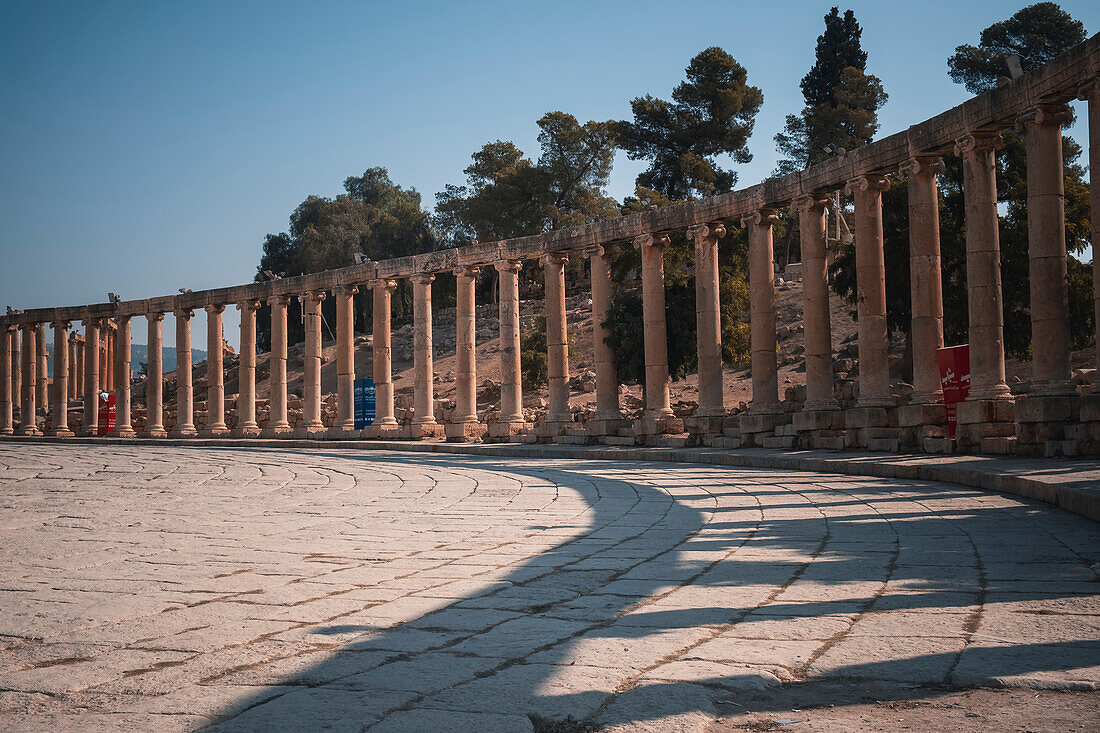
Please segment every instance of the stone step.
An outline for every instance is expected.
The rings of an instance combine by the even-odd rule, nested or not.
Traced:
[[[794,435],[784,436],[772,435],[759,438],[759,442],[762,447],[768,449],[789,449],[793,447],[795,439]]]
[[[927,437],[922,439],[921,446],[924,453],[933,454],[953,454],[957,448],[955,439],[940,437]]]
[[[689,439],[685,436],[659,435],[654,437],[653,444],[655,447],[668,448],[685,448]]]
[[[980,446],[982,454],[995,455],[1012,455],[1016,453],[1017,445],[1017,439],[1013,436],[1005,436],[1003,437],[988,437],[981,440]]]
[[[628,436],[618,435],[613,436],[602,436],[599,441],[603,444],[608,445],[631,446],[635,446],[635,439],[633,435]]]
[[[710,443],[710,447],[721,449],[739,449],[741,446],[741,441],[740,437],[729,437],[724,435],[715,437]]]
[[[897,438],[881,438],[877,437],[867,439],[867,451],[897,452],[899,449],[899,442]]]

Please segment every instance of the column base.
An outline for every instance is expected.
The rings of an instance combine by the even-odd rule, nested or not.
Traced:
[[[328,436],[328,429],[323,425],[314,425],[310,426],[302,426],[293,432],[293,437],[297,439],[316,440],[325,440]]]
[[[137,437],[137,432],[131,428],[121,429],[117,428],[114,432],[115,437],[124,438],[132,438]]]
[[[365,427],[360,434],[360,438],[373,440],[376,439],[399,439],[403,437],[403,431],[401,426],[395,422],[389,423],[376,424]]]
[[[859,405],[847,411],[845,416],[846,432],[845,438],[846,448],[861,448],[874,451],[897,452],[901,443],[901,430],[897,427],[897,410],[882,406]]]
[[[47,435],[54,437],[74,437],[74,432],[66,428],[60,429],[55,429],[48,432]]]
[[[402,437],[411,440],[422,440],[439,438],[444,437],[444,427],[435,421],[429,422],[414,423],[404,427],[402,431]]]
[[[1085,427],[1080,423],[1082,399],[1075,395],[1028,395],[1017,397],[1015,404],[1015,428],[1017,453],[1024,455],[1053,456],[1069,456],[1078,455],[1085,435]]]
[[[252,438],[260,437],[262,431],[257,424],[250,424],[248,425],[238,426],[231,431],[231,435],[235,437]]]
[[[842,430],[846,429],[845,413],[838,409],[826,409],[822,410],[812,409],[806,409],[792,414],[792,424],[796,432],[804,432],[826,430]]]
[[[334,425],[327,429],[327,438],[335,440],[339,440],[358,439],[361,435],[361,430],[356,430],[354,426],[349,427],[345,425],[338,426]]]
[[[200,437],[207,438],[215,438],[226,437],[230,435],[230,431],[228,427],[224,426],[213,427],[204,429],[199,435]]]
[[[612,435],[617,435],[618,431],[626,422],[620,417],[614,418],[595,418],[588,420],[585,424],[585,429],[588,435],[594,437]]]
[[[168,437],[168,432],[162,427],[157,427],[155,428],[147,429],[142,433],[142,437],[149,438],[164,438]]]
[[[684,421],[674,416],[667,416],[661,413],[647,415],[634,421],[634,431],[636,436],[657,435],[676,435],[684,433]]]
[[[19,435],[30,436],[38,436],[42,435],[41,431],[36,428],[38,427],[29,427],[25,428],[21,428],[19,431]]]
[[[285,425],[278,425],[261,429],[260,433],[262,437],[273,438],[280,438],[291,437],[295,430],[288,424]]]
[[[487,427],[482,423],[475,421],[464,421],[460,422],[447,423],[444,427],[444,434],[448,442],[473,442],[480,441],[487,431]]]
[[[177,429],[169,431],[169,436],[175,438],[192,438],[198,436],[197,430],[193,427]]]
[[[566,435],[568,431],[580,429],[582,426],[578,423],[572,421],[554,420],[547,420],[543,422],[536,424],[534,430],[536,436],[540,439],[552,439],[561,436]]]
[[[2,428],[4,429],[0,429],[0,435],[13,435],[15,431],[11,428]]]
[[[705,415],[695,415],[684,419],[684,423],[685,431],[693,435],[716,435],[721,434],[727,423],[727,418],[725,414]]]
[[[1008,449],[1004,443],[1009,438],[1015,439],[1016,432],[1015,417],[1015,403],[1010,397],[1001,399],[977,399],[969,398],[956,406],[956,443],[959,448],[965,450],[976,450],[982,453],[993,452],[1001,455]]]
[[[947,414],[943,402],[935,403],[928,403],[912,403],[899,407],[897,413],[899,427],[912,427],[926,425],[934,425],[947,424]]]

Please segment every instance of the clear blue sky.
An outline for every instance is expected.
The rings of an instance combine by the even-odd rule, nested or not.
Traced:
[[[283,2],[59,2],[5,0],[0,9],[0,309],[103,302],[109,289],[132,299],[251,281],[265,234],[285,230],[289,213],[309,194],[335,195],[345,178],[372,166],[387,167],[394,181],[422,192],[427,207],[446,183],[461,183],[470,154],[490,139],[512,140],[529,154],[537,154],[535,120],[557,108],[584,120],[626,118],[631,98],[649,93],[667,98],[691,57],[705,47],[719,44],[747,68],[749,81],[764,90],[765,99],[750,146],[754,162],[737,167],[742,186],[765,178],[777,160],[772,139],[787,114],[801,109],[798,81],[813,63],[814,45],[831,2],[485,2],[479,3]],[[947,77],[946,59],[958,43],[976,43],[981,29],[1016,12],[1026,2],[876,2],[850,2],[861,24],[869,71],[880,77],[891,98],[880,114],[881,134],[894,133],[960,102],[969,95]],[[619,198],[630,192],[641,165],[619,156],[609,192]],[[1068,0],[1060,4],[1094,33],[1100,28],[1100,2]],[[236,344],[236,311],[226,310],[226,336]],[[204,345],[203,316],[196,314],[195,345]],[[134,343],[146,341],[144,321],[135,322]],[[172,318],[165,319],[166,343],[172,343]]]

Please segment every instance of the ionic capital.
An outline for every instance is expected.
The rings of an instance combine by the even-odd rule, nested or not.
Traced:
[[[845,194],[851,194],[857,192],[883,192],[889,189],[889,180],[884,176],[880,174],[867,174],[859,176],[853,177],[846,182],[845,189]]]
[[[124,325],[128,324],[131,320],[131,315],[116,315],[113,320],[113,327],[116,329]]]
[[[342,284],[344,285],[339,285],[334,288],[334,293],[344,295],[353,296],[359,292],[359,288],[358,284]]]
[[[1100,77],[1094,77],[1084,82],[1079,88],[1077,99],[1084,101],[1091,101],[1095,100],[1100,102]]]
[[[825,195],[813,194],[796,197],[792,202],[792,206],[798,213],[813,212],[816,210],[819,214],[826,209],[831,207],[831,198]]]
[[[545,267],[548,266],[563,266],[569,262],[569,252],[552,252],[544,254],[540,259],[540,264]]]
[[[189,308],[184,309],[177,309],[173,311],[173,314],[176,319],[181,319],[186,320],[191,318],[194,316],[194,312]]]
[[[925,175],[935,175],[945,173],[945,165],[942,157],[934,156],[925,156],[921,155],[909,158],[899,166],[899,173],[903,179],[911,180],[918,176]]]
[[[50,327],[55,330],[61,328],[68,331],[71,327],[71,322],[66,320],[62,320],[60,321],[54,321],[50,323]]]
[[[211,316],[216,315],[220,316],[224,312],[225,308],[225,304],[211,304],[203,307],[207,314]]]
[[[588,258],[609,258],[613,256],[615,251],[615,245],[608,243],[609,244],[597,245],[593,245],[588,247],[583,250],[583,255]]]
[[[669,235],[662,233],[650,234],[640,235],[634,238],[633,245],[635,248],[640,250],[646,247],[654,247],[662,250],[669,244],[670,240]]]
[[[708,239],[716,240],[726,235],[725,223],[719,222],[708,224],[701,224],[690,226],[687,230],[686,234],[688,238],[696,241]]]
[[[480,273],[480,267],[475,265],[462,265],[454,269],[453,274],[457,277],[477,278]]]
[[[965,159],[979,151],[997,150],[1003,147],[1003,138],[1000,132],[971,132],[957,139],[955,143],[955,154]]]
[[[286,306],[291,302],[292,296],[284,294],[275,295],[268,297],[267,304],[273,307]]]
[[[372,290],[378,290],[380,289],[392,294],[396,290],[397,286],[396,280],[382,278],[368,281],[367,287]]]
[[[517,273],[522,269],[523,261],[518,259],[506,259],[495,263],[494,266],[499,272],[505,273],[503,272]]]
[[[236,309],[242,311],[243,314],[245,311],[254,312],[258,310],[261,304],[259,300],[245,300],[236,303]]]
[[[424,273],[418,273],[411,276],[410,281],[417,285],[428,286],[435,280],[435,273]]]
[[[742,216],[740,220],[740,225],[744,228],[751,226],[771,226],[779,221],[778,215],[772,209],[759,209]]]
[[[315,290],[313,291],[309,291],[299,296],[299,301],[304,304],[314,305],[318,305],[327,298],[327,292],[323,290]]]
[[[1024,131],[1030,127],[1060,125],[1065,125],[1071,122],[1073,117],[1071,108],[1066,104],[1040,104],[1027,109],[1016,118],[1015,125],[1017,130]]]
[[[160,322],[164,321],[165,313],[163,312],[155,311],[151,311],[144,314],[147,321]]]

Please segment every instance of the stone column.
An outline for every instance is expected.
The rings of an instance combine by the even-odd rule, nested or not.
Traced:
[[[548,363],[549,408],[546,423],[571,423],[573,419],[569,403],[569,369],[567,316],[566,312],[564,267],[568,260],[568,254],[563,252],[547,254],[541,258],[544,274],[544,302],[546,314],[546,336]]]
[[[75,360],[76,368],[76,391],[75,398],[79,399],[84,396],[84,392],[85,378],[84,380],[85,368],[86,340],[84,336],[79,334],[74,334],[74,338],[76,350],[76,356]]]
[[[268,387],[269,407],[268,422],[263,434],[273,437],[290,434],[292,430],[287,418],[287,372],[286,368],[287,356],[287,308],[291,297],[284,295],[277,295],[269,298],[268,302],[271,308],[271,351],[269,357],[269,374]]]
[[[807,392],[804,412],[839,410],[834,393],[830,303],[826,246],[826,212],[830,199],[826,196],[809,195],[798,198],[793,203],[799,215],[799,230],[803,267],[803,313]]]
[[[741,218],[741,225],[747,229],[749,254],[751,363],[752,379],[752,412],[768,415],[776,413],[779,409],[776,323],[774,281],[773,225],[778,219],[773,210],[761,209]],[[767,426],[762,430],[751,430],[748,432],[766,432]]]
[[[608,320],[611,304],[610,261],[613,255],[613,245],[596,245],[585,250],[584,255],[590,259],[593,330],[593,353],[596,376],[596,413],[585,425],[588,435],[615,435],[621,424],[619,388],[613,350],[606,342],[610,332],[604,324]]]
[[[311,291],[299,297],[305,308],[305,334],[303,396],[303,418],[298,433],[301,437],[312,438],[324,437],[325,428],[322,420],[321,393],[322,338],[321,333],[321,304],[326,296],[325,291]]]
[[[476,308],[475,289],[480,269],[470,266],[462,266],[455,270],[457,283],[456,322],[456,405],[452,419],[445,427],[445,434],[448,440],[465,441],[478,439],[486,431],[478,419],[476,399],[477,380],[476,361]]]
[[[222,316],[225,306],[221,304],[204,306],[207,316],[207,360],[206,365],[207,387],[207,420],[202,434],[206,437],[220,437],[230,434],[225,421],[224,394],[224,382],[223,333]]]
[[[1100,229],[1100,185],[1090,185],[1090,198],[1091,220],[1094,224],[1091,237],[1093,252],[1093,282],[1096,335],[1095,343],[1096,357],[1096,368],[1100,370],[1100,255],[1100,237],[1096,231]],[[1100,77],[1096,77],[1083,84],[1077,98],[1088,101],[1089,155],[1089,171],[1100,171]]]
[[[113,392],[115,385],[115,377],[114,373],[115,365],[115,328],[112,319],[106,319],[103,321],[104,327],[103,335],[104,341],[104,349],[101,361],[101,380],[103,384],[103,390],[109,392]]]
[[[78,390],[77,383],[78,378],[77,361],[77,353],[78,351],[75,333],[69,333],[68,340],[66,347],[68,354],[68,365],[69,367],[67,385],[66,400],[76,399]]]
[[[1029,395],[1076,395],[1076,388],[1071,376],[1064,204],[1064,175],[1061,127],[1072,118],[1067,105],[1040,105],[1029,109],[1016,123],[1024,132],[1027,157],[1028,240],[1030,268],[1030,309],[1032,326],[1033,380]]]
[[[358,291],[358,285],[345,285],[336,287],[335,292],[337,302],[336,313],[337,326],[336,330],[337,342],[337,386],[338,410],[336,420],[330,432],[335,436],[342,437],[346,433],[353,432],[355,427],[354,410],[354,302],[353,297]]]
[[[499,277],[499,328],[501,371],[501,395],[498,421],[490,426],[490,435],[507,438],[520,432],[527,428],[522,407],[522,391],[520,337],[520,312],[518,288],[518,274],[522,266],[522,260],[505,260],[495,264]]]
[[[239,437],[256,437],[261,434],[256,418],[256,382],[255,378],[256,364],[256,313],[260,305],[259,301],[247,300],[236,303],[236,307],[240,312],[240,341],[237,408],[237,423],[233,432]]]
[[[433,273],[421,273],[412,276],[414,299],[414,315],[413,319],[414,337],[414,412],[411,429],[411,437],[415,438],[435,436],[437,424],[434,415],[434,382],[431,299],[431,283],[435,280]]]
[[[98,432],[98,391],[99,383],[100,327],[98,318],[83,319],[85,333],[83,366],[84,372],[82,434],[86,436],[95,436]]]
[[[367,434],[380,436],[385,431],[393,431],[398,425],[394,412],[394,393],[392,381],[391,344],[391,304],[392,294],[396,288],[396,281],[387,279],[379,279],[371,282],[369,286],[372,290],[372,328],[373,332],[372,347],[373,376],[375,384],[376,409],[374,422]]]
[[[36,343],[37,327],[34,323],[22,326],[22,385],[21,408],[21,427],[19,431],[21,435],[40,435],[37,426],[36,404],[37,392],[36,386],[37,376],[37,348]]]
[[[119,437],[128,438],[137,435],[132,427],[131,390],[130,370],[131,356],[131,316],[126,316],[116,317],[115,346],[113,352],[115,357],[116,409],[116,423],[115,434]]]
[[[663,422],[672,418],[674,414],[670,407],[669,376],[664,288],[663,252],[670,239],[664,234],[640,236],[634,239],[634,246],[641,251],[645,372],[645,392],[646,412],[641,427],[643,434],[665,433]]]
[[[923,417],[922,422],[943,423],[945,416],[938,406],[943,400],[936,350],[943,347],[943,317],[937,175],[945,170],[943,159],[931,156],[919,156],[908,159],[900,168],[900,173],[908,182],[911,299],[912,321],[911,325],[914,377],[914,390],[909,404],[937,405],[934,410]]]
[[[854,195],[856,227],[855,233],[859,367],[859,397],[856,407],[871,408],[884,408],[896,405],[890,389],[887,353],[885,278],[881,195],[890,185],[883,175],[868,174],[848,180],[846,191]]]
[[[68,429],[68,402],[70,366],[69,361],[69,348],[68,329],[73,326],[66,320],[55,320],[51,325],[54,330],[54,370],[53,397],[50,402],[53,410],[52,415],[53,419],[50,425],[50,435],[66,438],[73,435],[73,431]]]
[[[14,433],[13,420],[12,381],[13,361],[11,334],[15,333],[15,326],[4,325],[0,330],[0,435],[10,435]]]
[[[193,393],[191,351],[191,319],[195,313],[189,309],[174,311],[176,326],[176,363],[177,387],[176,396],[177,408],[175,428],[170,433],[175,437],[194,437],[197,433],[194,425],[193,408]]]
[[[720,224],[694,226],[688,229],[687,237],[695,242],[695,276],[697,331],[698,377],[698,405],[695,415],[700,418],[721,417],[725,415],[723,387],[721,329],[718,260],[718,239],[725,235],[725,226]],[[721,432],[721,424],[707,430],[707,434]]]
[[[11,391],[14,410],[21,410],[22,388],[22,364],[20,340],[21,336],[17,326],[10,334],[10,345],[12,356],[12,368]]]
[[[101,320],[102,326],[97,345],[99,370],[97,388],[97,392],[108,391],[108,382],[109,366],[110,360],[108,351],[110,328],[110,323],[108,319]]]
[[[49,357],[49,352],[47,344],[47,323],[38,323],[36,333],[36,343],[38,351],[36,362],[36,402],[38,407],[48,413],[50,406]]]
[[[146,316],[148,331],[148,359],[146,369],[145,398],[146,406],[146,423],[143,436],[153,438],[160,438],[168,436],[163,421],[163,336],[162,329],[164,313],[158,312],[148,312]]]

